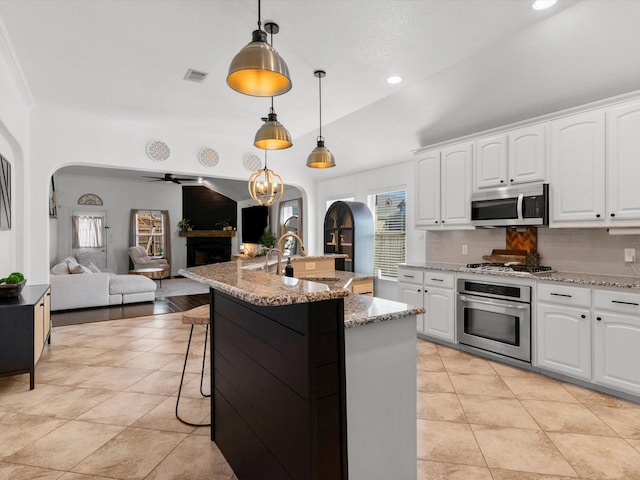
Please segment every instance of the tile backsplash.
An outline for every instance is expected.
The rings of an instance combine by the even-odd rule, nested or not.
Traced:
[[[630,235],[610,236],[606,229],[563,229],[537,228],[537,249],[541,256],[541,265],[547,265],[559,271],[572,272],[638,276],[630,266],[624,262],[624,248],[636,248],[640,257],[640,235]],[[481,256],[490,254],[492,249],[505,249],[505,228],[473,230],[426,232],[426,261],[443,262],[464,264],[483,261]],[[467,245],[468,255],[462,255],[463,245]],[[640,261],[632,265],[640,272]]]

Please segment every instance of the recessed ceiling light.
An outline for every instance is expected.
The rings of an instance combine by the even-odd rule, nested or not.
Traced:
[[[404,79],[400,76],[398,75],[394,75],[387,78],[387,83],[390,84],[397,84],[402,82],[403,80]]]
[[[535,0],[533,3],[532,8],[535,10],[543,10],[549,8],[554,5],[557,1],[558,0]]]

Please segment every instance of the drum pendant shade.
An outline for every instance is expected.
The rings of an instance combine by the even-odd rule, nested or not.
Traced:
[[[277,96],[288,92],[292,86],[288,67],[278,52],[267,43],[267,33],[261,30],[254,30],[252,37],[252,41],[248,44],[233,58],[228,71],[227,82],[232,89],[246,95],[263,97],[268,96]]]

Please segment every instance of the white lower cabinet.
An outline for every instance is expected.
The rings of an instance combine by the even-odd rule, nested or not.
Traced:
[[[454,343],[455,339],[455,274],[446,272],[398,266],[398,301],[425,308],[425,313],[417,316],[417,332],[424,335]]]
[[[577,308],[545,303],[537,303],[537,358],[539,367],[583,379],[591,380],[591,316],[588,308]]]
[[[594,365],[595,381],[600,384],[633,394],[640,395],[640,295],[623,292],[605,291],[594,291]]]
[[[410,268],[398,266],[398,301],[412,305],[420,308],[424,308],[423,286],[423,269]],[[422,333],[424,329],[424,315],[416,315],[417,323],[417,331]]]
[[[451,342],[455,342],[455,297],[454,290],[428,286],[425,286],[424,293],[424,306],[425,310],[423,332],[426,335],[442,339]]]

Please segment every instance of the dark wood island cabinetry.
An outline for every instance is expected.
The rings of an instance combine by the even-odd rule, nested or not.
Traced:
[[[212,436],[238,477],[244,479],[278,480],[291,479],[327,480],[347,478],[345,373],[343,299],[332,299],[316,302],[273,307],[252,305],[213,289],[211,294],[212,316],[212,384],[214,388],[212,406]]]

